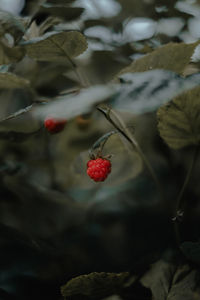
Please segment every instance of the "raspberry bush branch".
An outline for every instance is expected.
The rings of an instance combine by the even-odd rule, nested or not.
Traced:
[[[154,180],[155,184],[162,200],[164,197],[160,183],[150,163],[140,147],[138,143],[127,127],[124,122],[116,112],[112,109],[107,106],[99,106],[98,109],[101,113],[103,113],[106,118],[114,127],[118,132],[122,134],[125,138],[139,154],[148,170],[151,175],[153,180]],[[111,117],[111,113],[112,115],[114,118]]]
[[[91,159],[95,159],[97,155],[97,157],[102,157],[102,152],[104,147],[110,136],[112,136],[112,135],[117,133],[117,131],[111,131],[107,133],[102,136],[94,143],[92,147],[89,151],[89,155]],[[97,154],[95,154],[95,151],[97,151]]]

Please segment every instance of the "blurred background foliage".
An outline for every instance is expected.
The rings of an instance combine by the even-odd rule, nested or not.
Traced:
[[[198,266],[200,261],[199,239],[200,193],[198,176],[199,160],[196,161],[191,178],[183,195],[184,200],[189,202],[180,228],[181,246],[177,248],[173,221],[176,198],[180,190],[190,163],[194,145],[199,145],[199,75],[200,1],[121,0],[0,0],[0,195],[0,299],[60,299],[64,297],[72,299],[151,299],[160,300],[164,299],[183,300],[200,299]],[[123,136],[115,134],[110,137],[103,151],[103,156],[112,155],[112,172],[104,183],[92,183],[86,172],[86,164],[89,158],[88,152],[97,139],[114,128],[95,107],[105,102],[118,111],[126,126],[135,137],[159,178],[164,195],[162,200],[153,181],[137,151],[133,150]],[[68,122],[64,130],[59,134],[51,135],[44,128],[44,118],[50,114],[67,118]],[[177,115],[172,108],[185,100]],[[171,101],[169,106],[161,106]],[[156,112],[160,108],[157,119]],[[159,120],[159,132],[157,126]]]

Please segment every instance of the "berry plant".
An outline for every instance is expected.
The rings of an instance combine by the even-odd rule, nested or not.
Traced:
[[[200,300],[200,188],[199,184],[200,108],[200,37],[198,13],[200,6],[199,1],[168,1],[94,0],[1,0],[0,5],[0,182],[0,254],[1,275],[0,280],[0,299],[27,300],[43,299],[54,300],[68,299],[121,300],[137,299],[154,300]]]

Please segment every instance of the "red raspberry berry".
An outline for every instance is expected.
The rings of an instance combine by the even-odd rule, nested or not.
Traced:
[[[63,119],[59,119],[52,117],[47,117],[44,122],[44,125],[47,130],[51,133],[54,134],[52,133],[57,133],[63,130],[67,122],[67,120]]]
[[[96,158],[98,159],[93,159],[88,161],[87,166],[87,173],[90,177],[92,179],[97,182],[102,181],[104,181],[107,177],[108,175],[111,171],[111,163],[109,160],[101,158]]]

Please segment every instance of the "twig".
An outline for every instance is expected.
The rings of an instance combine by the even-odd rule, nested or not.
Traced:
[[[21,109],[14,113],[0,120],[0,122],[3,122],[17,117],[28,112],[33,108],[34,104],[32,104],[28,106],[22,109]]]
[[[98,107],[98,110],[102,112],[108,121],[125,137],[132,146],[138,153],[142,159],[152,177],[154,181],[159,193],[161,198],[164,199],[164,197],[160,183],[150,163],[140,147],[138,143],[134,137],[131,133],[129,129],[128,129],[123,121],[119,116],[114,110],[107,107]],[[111,113],[115,118],[117,122],[116,122],[112,119],[110,115]],[[121,129],[120,127],[121,125]]]

